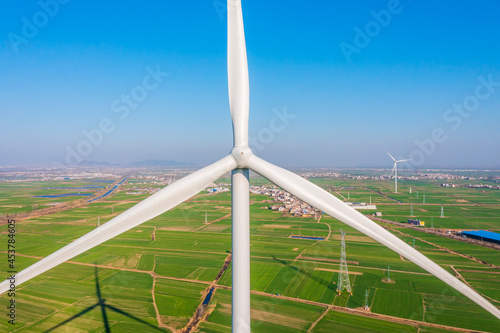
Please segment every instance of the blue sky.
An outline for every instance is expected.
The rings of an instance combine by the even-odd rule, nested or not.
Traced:
[[[496,1],[339,1],[243,1],[243,7],[250,76],[250,134],[254,139],[254,153],[282,166],[363,167],[393,167],[385,149],[400,158],[414,157],[413,167],[457,167],[500,168],[500,43],[500,3]],[[94,2],[73,0],[54,6],[54,0],[43,0],[45,9],[36,1],[3,4],[0,13],[0,117],[2,125],[2,142],[0,146],[0,165],[74,162],[77,157],[88,160],[126,163],[148,159],[164,159],[207,164],[227,154],[232,146],[232,133],[227,94],[226,33],[225,1],[118,1]],[[123,95],[136,96],[128,106],[122,99]],[[94,134],[92,143],[84,132]],[[284,112],[293,116],[283,119]],[[156,79],[149,73],[157,71]]]

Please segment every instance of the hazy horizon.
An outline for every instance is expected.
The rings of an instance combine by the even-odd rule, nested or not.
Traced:
[[[58,166],[62,169],[78,169],[107,167],[132,168],[154,168],[159,169],[163,168],[168,169],[182,168],[191,169],[189,168],[198,169],[207,165],[194,163],[186,161],[171,161],[178,163],[170,165],[151,165],[139,166],[134,164],[142,161],[136,161],[129,163],[119,163],[100,161],[85,161],[81,164],[77,165],[59,165],[56,163],[32,163],[10,164],[0,164],[0,168],[28,168],[32,169],[41,168],[57,168]],[[328,170],[380,170],[391,171],[394,166],[378,165],[354,166],[342,165],[334,166],[316,165],[280,165],[293,170],[302,169],[319,170],[323,169]],[[415,172],[435,170],[446,171],[485,171],[500,172],[500,167],[460,167],[438,166],[430,166],[419,168],[415,168],[408,164],[405,166],[398,166],[398,171],[405,172]]]

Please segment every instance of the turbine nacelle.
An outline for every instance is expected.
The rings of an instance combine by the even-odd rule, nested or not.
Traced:
[[[251,159],[254,155],[253,152],[248,145],[238,145],[234,147],[233,148],[230,154],[234,159],[237,165],[237,168],[247,168],[249,163]]]

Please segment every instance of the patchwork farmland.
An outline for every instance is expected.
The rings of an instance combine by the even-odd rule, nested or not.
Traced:
[[[172,210],[118,236],[19,286],[16,291],[16,326],[8,324],[5,314],[0,322],[0,332],[104,332],[107,326],[112,332],[175,332],[186,329],[212,286],[214,292],[199,321],[190,331],[209,332],[231,332],[231,265],[222,269],[231,252],[231,192],[207,194],[203,192]],[[353,229],[321,213],[316,218],[292,216],[283,212],[269,210],[272,198],[261,194],[251,194],[251,246],[252,332],[435,332],[500,331],[499,321],[474,303],[409,261]],[[497,250],[408,228],[402,222],[408,219],[413,205],[413,218],[424,220],[429,228],[431,217],[434,229],[484,229],[500,232],[500,191],[465,188],[442,188],[437,181],[401,181],[398,195],[394,194],[389,181],[324,178],[309,179],[340,198],[355,202],[373,202],[387,222],[379,223],[443,267],[463,280],[496,305],[500,307],[500,256]],[[155,188],[155,184],[132,177],[114,195],[71,209],[16,221],[16,269],[21,270],[123,212],[148,195],[130,192],[133,187]],[[42,197],[48,192],[59,194],[69,193],[67,188],[85,188],[86,193],[93,195],[111,178],[85,181],[0,182],[0,211],[4,220],[58,202],[71,202],[79,197]],[[340,255],[340,229],[346,232],[347,260],[353,295],[336,293]],[[0,249],[5,258],[0,265],[2,276],[8,277],[6,246]],[[0,307],[6,310],[11,298],[5,294],[0,297]],[[7,228],[4,224],[0,244],[7,244]],[[289,238],[292,236],[321,237],[325,240]],[[254,178],[253,184],[267,185],[266,179]],[[385,283],[389,270],[392,283]],[[442,206],[446,216],[440,218]],[[366,210],[365,215],[376,211]]]

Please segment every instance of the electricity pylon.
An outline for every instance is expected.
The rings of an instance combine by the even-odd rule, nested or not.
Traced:
[[[346,249],[345,240],[345,234],[346,233],[341,230],[340,229],[341,235],[341,261],[339,270],[339,274],[337,287],[337,291],[339,295],[341,294],[343,290],[347,290],[348,291],[350,295],[352,295],[352,291],[349,279],[349,277],[346,258],[346,252],[345,247]]]

